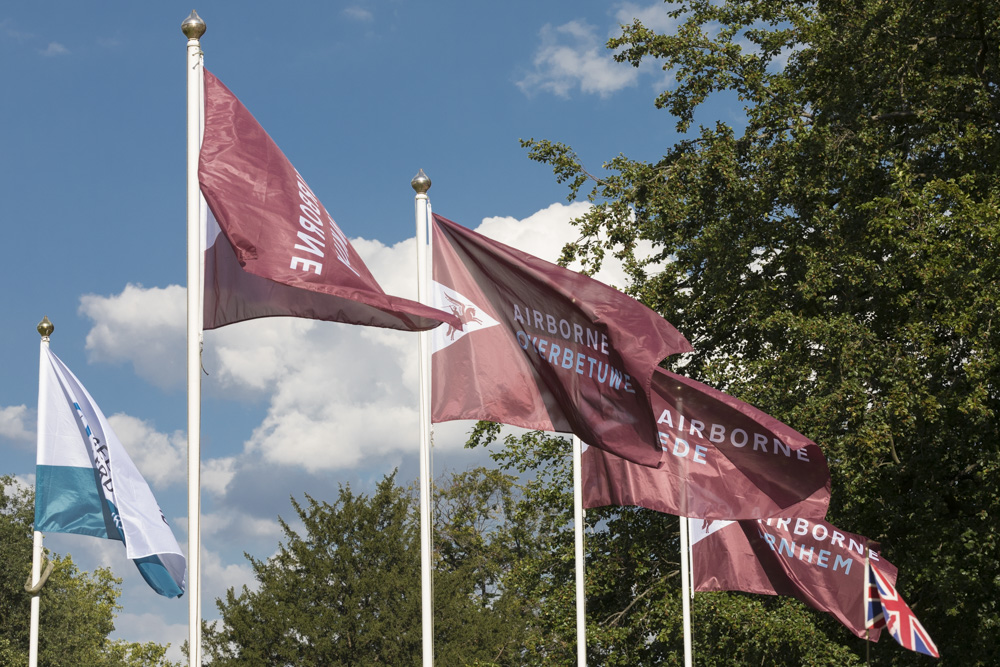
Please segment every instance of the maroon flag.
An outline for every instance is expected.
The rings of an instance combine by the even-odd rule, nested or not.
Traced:
[[[639,466],[608,453],[588,447],[582,456],[583,505],[588,508],[610,505],[634,505],[661,512],[705,519],[759,519],[789,513],[821,520],[826,514],[830,498],[830,474],[824,455],[814,442],[753,406],[703,384],[657,368],[652,383],[652,400],[657,442],[663,452],[663,465],[656,469]]]
[[[287,158],[237,98],[212,73],[205,71],[205,127],[199,167],[201,190],[218,225],[209,224],[205,256],[205,286],[204,329],[212,329],[248,319],[273,316],[291,316],[407,330],[428,330],[445,321],[456,327],[459,321],[449,314],[412,301],[385,294],[338,226]]]
[[[434,214],[433,219],[433,265],[435,306],[449,309],[462,320],[462,328],[451,326],[435,330],[432,363],[432,421],[483,419],[539,430],[575,433],[584,441],[645,466],[657,466],[662,454],[656,438],[656,426],[649,400],[652,371],[665,356],[692,350],[690,344],[671,324],[639,302],[604,284],[489,239]]]
[[[695,591],[721,591],[728,590],[794,597],[817,609],[831,614],[859,637],[866,638],[866,591],[867,585],[866,558],[885,578],[895,584],[897,568],[879,555],[878,546],[862,536],[842,531],[826,521],[812,521],[802,518],[733,521],[714,521],[690,520],[691,534],[692,574]],[[878,642],[880,627],[868,629],[868,639]]]

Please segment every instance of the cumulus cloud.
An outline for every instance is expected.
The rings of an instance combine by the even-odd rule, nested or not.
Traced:
[[[265,402],[267,412],[252,431],[239,457],[209,460],[203,467],[203,488],[219,496],[226,494],[234,478],[252,466],[283,466],[311,473],[359,468],[377,459],[383,466],[399,465],[404,457],[417,452],[416,338],[411,333],[294,318],[266,318],[236,324],[205,333],[204,365],[209,374],[202,382],[207,395]],[[81,311],[96,321],[86,341],[94,360],[131,363],[142,377],[162,386],[172,376],[179,385],[184,373],[173,371],[183,357],[184,290],[180,287],[148,288],[128,284],[121,294],[104,297],[89,295],[82,299]],[[487,217],[477,229],[485,235],[550,261],[556,261],[566,241],[579,234],[569,221],[587,212],[588,203],[554,204],[522,220],[510,217]],[[148,423],[125,415],[116,415],[114,425],[122,439],[136,442],[136,463],[154,486],[181,482],[184,472],[184,436],[160,433]],[[390,247],[375,240],[353,239],[354,246],[387,292],[413,298],[416,263],[413,238]],[[608,260],[597,278],[609,284],[623,286],[627,279],[619,264]],[[438,450],[455,450],[464,444],[458,431],[442,429],[442,434],[457,434],[436,439]],[[207,410],[202,419],[213,419]]]
[[[619,7],[615,14],[616,21],[622,25],[630,25],[636,20],[640,21],[645,27],[660,33],[672,33],[680,22],[670,16],[669,12],[677,7],[671,3],[658,2],[645,6],[641,6],[627,1]]]
[[[237,536],[247,539],[262,539],[273,545],[283,536],[283,532],[276,518],[261,518],[227,508],[223,511],[201,515],[201,529],[204,535],[211,535],[218,544]]]
[[[589,204],[582,202],[577,202],[566,205],[557,203],[539,211],[522,220],[511,217],[487,217],[476,230],[486,236],[531,253],[545,260],[553,262],[557,261],[565,244],[579,236],[579,231],[569,221],[585,214],[590,208]],[[609,285],[621,287],[626,284],[627,277],[620,263],[612,257],[608,259],[594,278]]]
[[[186,452],[187,442],[186,435],[180,431],[169,434],[159,432],[147,421],[122,413],[117,413],[108,418],[109,423],[138,469],[148,483],[155,488],[164,488],[176,483],[186,482]]]
[[[630,25],[637,19],[647,28],[662,33],[673,33],[679,22],[668,14],[675,5],[659,2],[644,6],[628,2],[620,5],[615,12],[615,22],[602,32],[596,27],[581,21],[573,21],[554,27],[549,23],[540,30],[540,44],[533,57],[533,70],[516,82],[525,94],[544,92],[567,98],[576,90],[606,98],[623,89],[635,85],[641,77],[651,77],[654,89],[660,90],[673,84],[672,77],[662,74],[661,68],[651,61],[644,62],[637,68],[625,63],[615,63],[612,52],[605,47],[610,37],[620,35],[621,25]]]
[[[80,546],[86,545],[86,551],[75,549],[74,558],[82,568],[93,567],[95,563],[110,568],[118,576],[124,578],[121,603],[124,610],[115,616],[115,629],[110,638],[122,638],[132,642],[155,642],[159,644],[171,644],[166,656],[173,661],[184,661],[181,647],[187,638],[188,629],[186,596],[180,600],[163,598],[151,590],[141,578],[134,565],[128,562],[119,543],[107,540],[95,540],[87,538],[80,540]],[[226,590],[232,586],[238,593],[245,583],[252,591],[257,587],[250,564],[241,557],[238,563],[227,563],[218,552],[205,548],[204,543],[201,558],[201,571],[202,611],[204,618],[209,619],[218,615],[213,601],[225,597]],[[91,551],[91,542],[95,545],[107,544],[110,548],[107,559]]]
[[[160,432],[148,421],[122,413],[117,413],[108,418],[109,423],[125,447],[136,466],[144,478],[153,488],[162,489],[175,485],[187,484],[187,437],[184,431],[178,430],[171,433]],[[236,474],[238,461],[235,457],[202,459],[201,472],[201,489],[215,496],[224,496],[230,482]]]
[[[203,460],[201,468],[201,488],[217,496],[224,496],[230,484],[237,472],[237,459],[233,456]]]
[[[164,288],[145,288],[140,285],[128,284],[120,294],[106,297],[90,294],[82,296],[79,312],[95,322],[85,340],[90,362],[131,363],[137,375],[156,386],[163,388],[180,385],[185,378],[186,366],[184,361],[186,316],[185,287],[173,285]]]
[[[595,27],[579,21],[573,21],[556,27],[546,24],[540,33],[542,43],[535,53],[533,60],[534,69],[516,83],[525,93],[548,92],[561,97],[568,97],[573,90],[579,88],[582,92],[596,94],[604,98],[624,88],[634,85],[638,75],[636,69],[615,62],[611,54],[605,47],[606,40],[598,37]]]
[[[34,38],[33,34],[24,32],[16,28],[14,22],[9,19],[0,20],[0,35],[4,36],[16,42],[24,42]]]
[[[12,495],[17,494],[27,489],[34,489],[35,475],[33,474],[28,475],[13,475],[13,484],[4,484],[3,491],[5,495]]]
[[[239,563],[226,563],[216,551],[206,551],[202,558],[202,582],[207,584],[202,588],[206,599],[215,599],[224,596],[227,589],[231,587],[238,591],[245,585],[252,590],[257,588],[251,566],[246,561]]]
[[[188,623],[165,623],[162,615],[151,613],[118,613],[115,619],[115,631],[110,635],[111,639],[125,639],[131,642],[154,642],[161,645],[169,645],[166,655],[167,659],[174,662],[187,662],[181,647],[188,636]]]
[[[374,16],[372,12],[364,8],[355,5],[355,6],[346,7],[342,10],[342,14],[347,18],[362,22],[370,22],[374,20]]]
[[[417,452],[416,337],[410,333],[293,318],[263,318],[206,332],[203,387],[210,400],[242,401],[253,407],[255,418],[234,443],[243,451],[202,460],[202,490],[206,495],[201,516],[203,597],[206,619],[216,615],[210,601],[224,596],[227,588],[256,587],[253,572],[241,553],[269,554],[283,537],[276,515],[297,522],[288,497],[335,498],[330,472],[336,470],[338,480],[365,488],[395,466],[414,466]],[[79,310],[95,321],[86,344],[93,361],[131,364],[138,375],[159,386],[183,385],[185,293],[183,287],[149,288],[127,284],[120,294],[84,296]],[[108,566],[125,579],[123,606],[134,613],[119,616],[119,635],[132,640],[170,642],[172,657],[186,637],[182,606],[161,613],[118,542],[60,535],[51,544],[60,552],[72,548],[82,567]],[[151,421],[116,413],[109,421],[152,486],[180,488],[186,479],[186,437],[182,431],[162,432]],[[476,229],[483,234],[550,261],[557,259],[565,242],[579,234],[569,221],[587,212],[587,203],[555,204],[524,218],[487,217]],[[375,240],[353,239],[353,244],[386,292],[414,298],[415,252],[413,239],[389,246]],[[435,426],[434,453],[450,455],[449,461],[470,460],[461,452],[470,422],[453,422]],[[622,286],[626,279],[621,267],[609,261],[598,278]],[[0,412],[0,420],[26,428],[23,412],[16,408]],[[168,511],[177,538],[186,541],[187,519]],[[203,410],[206,432],[215,433],[219,412]]]
[[[50,42],[46,48],[40,51],[43,56],[50,57],[69,55],[70,51],[63,45],[57,42]]]
[[[16,406],[0,406],[0,437],[21,443],[30,443],[35,441],[34,424],[34,416],[24,404]]]

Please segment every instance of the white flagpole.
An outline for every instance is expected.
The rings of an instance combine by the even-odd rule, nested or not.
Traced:
[[[31,596],[30,605],[29,662],[29,667],[37,667],[38,651],[40,604],[40,589]],[[33,535],[32,569],[31,576],[31,583],[32,589],[39,584],[41,573],[41,562],[43,551],[43,533],[34,530]]]
[[[193,11],[182,24],[182,31],[188,39],[186,64],[187,70],[187,279],[187,367],[188,389],[188,592],[189,622],[188,644],[190,666],[201,665],[200,515],[200,450],[201,394],[202,295],[201,273],[201,200],[198,170],[201,134],[203,73],[200,40],[206,29],[204,21]]]
[[[422,331],[418,333],[419,420],[420,442],[420,519],[421,555],[422,629],[422,644],[423,666],[429,667],[433,666],[433,607],[431,530],[433,517],[431,509],[431,476],[432,472],[430,455],[431,443],[430,398],[430,332]],[[418,279],[418,301],[427,306],[430,302],[429,284],[428,237],[428,215],[429,201],[427,194],[432,182],[421,169],[411,181],[411,185],[415,191],[415,207]]]
[[[29,659],[29,667],[37,667],[39,630],[41,571],[41,565],[43,553],[43,534],[35,529],[33,536],[32,566],[30,586],[33,591],[30,602]],[[40,356],[39,391],[39,398],[37,406],[38,439],[37,448],[42,446],[41,440],[43,436],[41,426],[47,423],[47,400],[48,388],[47,383],[48,373],[41,373],[42,358]],[[37,326],[43,345],[49,347],[51,334],[54,330],[54,326],[46,316]]]
[[[689,545],[688,518],[679,516],[680,530],[680,544],[681,566],[684,650],[685,667],[692,667],[693,661],[690,600],[691,600],[690,587],[691,578],[690,573]]]
[[[693,655],[691,629],[690,604],[690,585],[691,581],[689,555],[690,555],[688,521],[687,516],[679,516],[680,558],[680,569],[682,596],[682,619],[684,646],[684,667],[693,667]],[[678,399],[674,409],[683,421],[684,407],[683,399]]]
[[[576,604],[577,643],[577,661],[579,667],[586,667],[586,644],[585,585],[584,570],[585,564],[584,541],[584,512],[582,504],[582,445],[579,437],[573,434],[573,466],[575,546]]]

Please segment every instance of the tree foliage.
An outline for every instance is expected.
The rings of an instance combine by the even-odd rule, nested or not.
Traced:
[[[443,477],[435,488],[434,577],[435,660],[437,664],[518,667],[576,663],[576,630],[571,471],[568,444],[559,437],[530,433],[504,439],[503,446],[492,453],[499,469],[479,468]],[[418,507],[413,492],[396,485],[394,475],[386,477],[369,497],[342,486],[333,505],[307,497],[305,503],[292,502],[301,530],[282,520],[285,539],[267,561],[249,557],[258,583],[217,601],[222,620],[204,627],[204,652],[217,665],[325,665],[420,664],[421,634]],[[681,604],[678,574],[677,517],[634,508],[607,508],[588,512],[586,579],[589,664],[615,665],[682,664]],[[834,623],[813,614],[797,601],[736,595],[698,596],[694,610],[699,665],[803,664],[836,666],[858,664],[857,657],[838,642],[843,636]],[[482,422],[472,437],[474,447],[492,443],[499,435],[499,426]]]
[[[136,643],[107,639],[114,627],[121,581],[106,568],[98,568],[92,573],[80,572],[69,556],[60,556],[47,552],[47,556],[55,565],[40,594],[38,663],[47,667],[91,665],[95,667],[126,667],[134,665],[149,667],[171,667],[165,656],[167,647],[152,643]],[[18,667],[28,664],[30,621],[30,595],[23,589],[31,571],[34,510],[33,491],[18,484],[13,477],[3,475],[0,479],[0,561],[5,565],[0,570],[0,665]]]
[[[394,665],[421,664],[420,540],[417,505],[413,492],[396,485],[394,474],[383,479],[370,497],[342,486],[333,505],[307,496],[305,503],[292,500],[301,530],[282,519],[284,538],[275,555],[263,561],[248,555],[257,581],[256,589],[229,590],[225,599],[216,600],[222,620],[204,630],[205,651],[217,665]],[[437,488],[434,593],[435,655],[439,664],[517,665],[526,632],[520,617],[527,609],[525,602],[503,594],[502,581],[521,566],[522,556],[546,548],[538,536],[538,511],[521,504],[513,477],[494,471],[479,469],[445,478]]]
[[[574,198],[585,196],[594,206],[579,222],[583,240],[568,246],[563,256],[595,268],[609,251],[626,260],[632,293],[672,321],[696,346],[683,371],[756,405],[817,441],[827,454],[833,478],[832,523],[881,541],[887,557],[900,567],[899,588],[951,664],[992,664],[997,647],[1000,558],[996,514],[1000,494],[1000,4],[983,0],[888,0],[803,2],[799,0],[694,0],[668,6],[678,24],[671,34],[658,34],[635,21],[608,43],[622,63],[658,62],[677,82],[655,100],[687,135],[653,163],[616,156],[596,175],[587,171],[569,146],[545,140],[525,141],[533,159],[549,164]],[[744,105],[745,126],[706,121],[704,101],[721,94]],[[884,642],[873,651],[873,664],[914,664],[922,658]],[[651,242],[657,251],[651,259],[634,256],[639,241]],[[760,616],[750,602],[744,604],[747,623]]]
[[[682,602],[680,593],[678,517],[632,507],[606,507],[586,511],[585,572],[588,665],[683,665]],[[576,664],[576,629],[570,444],[558,437],[532,433],[503,439],[502,447],[490,454],[502,470],[517,472],[523,480],[523,503],[547,509],[546,547],[526,556],[518,571],[503,579],[504,593],[524,602],[522,620],[529,628],[517,665]],[[835,667],[861,663],[844,642],[844,632],[834,620],[812,612],[797,600],[733,594],[698,594],[693,602],[694,649],[698,665],[821,665]],[[493,443],[499,434],[499,426],[481,422],[469,443],[474,447]]]
[[[594,206],[578,223],[583,236],[563,254],[595,269],[609,251],[622,259],[632,279],[631,292],[673,322],[696,345],[682,371],[760,407],[820,443],[833,475],[832,523],[881,541],[885,555],[900,568],[899,588],[940,646],[945,664],[988,665],[996,655],[1000,577],[996,509],[1000,504],[1000,390],[1000,243],[1000,107],[999,103],[1000,5],[982,0],[828,0],[692,0],[667,6],[677,23],[670,34],[658,34],[635,21],[608,43],[622,64],[655,61],[671,74],[674,85],[654,100],[686,135],[653,163],[618,156],[590,172],[566,144],[526,140],[532,158],[550,165],[573,199],[585,197]],[[436,645],[439,664],[520,665],[572,664],[575,658],[573,551],[568,444],[533,433],[506,440],[493,455],[499,470],[475,470],[443,480],[437,492],[435,599]],[[370,498],[343,488],[332,506],[312,499],[295,507],[304,532],[283,523],[285,541],[274,558],[252,562],[260,585],[219,602],[223,622],[206,632],[206,645],[218,664],[410,664],[419,660],[418,538],[413,497],[387,478]],[[628,507],[588,511],[587,578],[588,657],[593,665],[682,664],[677,518]],[[697,594],[693,604],[696,661],[706,665],[862,665],[866,646],[831,618],[790,599],[733,593]],[[735,125],[706,118],[705,101],[720,96],[743,105],[747,122]],[[926,661],[885,639],[872,648],[872,665],[903,665]],[[480,446],[498,438],[497,426],[482,423],[470,442]],[[635,256],[641,241],[653,243],[653,257]]]
[[[414,664],[419,657],[420,625],[412,621],[420,615],[420,593],[411,580],[419,574],[419,534],[412,530],[412,509],[408,498],[391,477],[384,479],[371,498],[343,488],[334,506],[307,496],[304,505],[292,500],[297,517],[303,526],[302,535],[281,519],[286,539],[272,558],[261,560],[248,556],[258,583],[257,590],[228,591],[226,599],[216,601],[223,620],[214,628],[206,628],[203,646],[215,665],[299,665]]]

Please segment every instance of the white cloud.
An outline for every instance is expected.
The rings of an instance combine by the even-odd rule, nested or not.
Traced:
[[[185,378],[186,366],[184,359],[186,315],[185,287],[171,285],[165,288],[145,288],[140,285],[128,284],[120,294],[107,297],[90,294],[82,296],[79,312],[96,322],[85,339],[90,361],[115,363],[130,362],[139,376],[158,387],[165,388],[181,384]]]
[[[299,335],[286,338],[284,346],[270,345],[266,333],[263,340],[273,353],[278,372],[269,376],[270,404],[265,420],[254,431],[248,444],[249,451],[272,463],[302,466],[311,471],[351,468],[372,456],[393,455],[411,447],[416,426],[416,397],[413,391],[414,383],[400,382],[411,356],[403,350],[410,342],[415,366],[416,336],[402,332],[372,332],[362,327],[301,320],[292,322]],[[240,341],[246,347],[226,349],[230,364],[221,375],[221,380],[235,384],[250,373],[244,366],[260,356],[252,336]],[[274,325],[264,321],[246,326],[266,329]]]
[[[186,596],[179,600],[160,597],[142,581],[134,565],[128,562],[120,544],[105,540],[89,540],[95,543],[106,543],[117,548],[109,562],[102,563],[117,575],[124,578],[121,603],[124,610],[115,617],[115,629],[110,638],[121,638],[133,642],[153,642],[170,645],[166,656],[172,661],[183,661],[181,646],[186,641],[188,632]],[[201,560],[201,583],[202,617],[207,620],[219,616],[214,603],[217,598],[224,598],[227,589],[232,586],[238,593],[245,583],[252,591],[257,587],[250,564],[241,556],[239,563],[226,563],[218,552],[206,549],[203,541]]]
[[[590,204],[579,202],[567,205],[557,203],[539,211],[521,221],[511,217],[494,217],[486,218],[477,230],[486,236],[531,253],[550,262],[557,262],[566,243],[579,237],[579,231],[570,221],[585,214],[590,208]],[[611,258],[594,277],[604,283],[615,286],[624,286],[627,277],[617,260]]]
[[[223,511],[201,515],[200,524],[203,535],[212,536],[218,541],[228,535],[238,535],[248,539],[264,539],[270,543],[276,543],[284,534],[278,521],[273,518],[261,518],[227,509]]]
[[[789,61],[793,54],[800,52],[806,48],[804,44],[794,44],[796,45],[782,49],[773,59],[768,69],[772,72],[779,72],[784,70],[787,66]]]
[[[533,60],[534,70],[523,77],[517,84],[527,95],[539,91],[552,93],[561,97],[566,97],[577,88],[586,93],[593,93],[605,98],[626,87],[634,85],[638,75],[637,70],[628,65],[616,63],[605,46],[605,41],[598,37],[594,27],[579,21],[573,21],[554,28],[550,25],[544,26],[540,32],[542,44],[536,52]]]
[[[0,436],[17,442],[24,442],[29,443],[35,441],[35,434],[31,423],[35,420],[26,405],[0,407]]]
[[[160,432],[150,422],[122,413],[116,413],[107,419],[145,480],[155,489],[164,489],[173,485],[185,485],[187,480],[187,437],[185,431],[179,430],[169,433]],[[202,459],[201,470],[201,488],[215,496],[224,496],[229,483],[237,473],[238,458],[234,457]]]
[[[50,57],[69,55],[70,51],[63,45],[57,42],[50,42],[48,46],[40,52],[43,56]]]
[[[246,560],[239,563],[225,563],[218,552],[203,550],[201,562],[202,601],[213,601],[219,598],[224,599],[226,591],[233,587],[238,594],[245,584],[249,590],[256,590],[258,584],[254,577],[252,568]]]
[[[236,476],[259,465],[278,465],[313,472],[359,468],[377,461],[383,468],[400,464],[404,456],[417,453],[416,338],[412,333],[293,318],[262,318],[206,332],[204,389],[207,395],[265,401],[267,412],[252,432],[239,457],[210,460],[203,465],[203,488],[222,497]],[[104,297],[89,295],[82,299],[81,310],[97,322],[87,337],[91,357],[105,362],[131,362],[142,377],[162,386],[183,357],[184,289],[175,285],[162,289],[127,285],[121,294]],[[509,217],[487,217],[477,229],[485,235],[550,261],[557,260],[565,243],[579,235],[569,221],[587,212],[588,203],[554,204],[522,220]],[[129,441],[137,464],[154,486],[181,482],[184,472],[184,434],[163,434],[139,419],[116,414],[114,425],[123,441]],[[389,247],[375,240],[355,239],[351,241],[387,293],[413,297],[416,262],[413,238]],[[462,447],[465,426],[442,430],[436,444],[440,451]],[[616,262],[608,260],[597,277],[608,284],[624,286],[627,277]]]
[[[9,19],[0,20],[0,33],[8,38],[18,42],[24,42],[31,39],[35,36],[30,33],[26,33],[19,30],[14,27],[14,23]]]
[[[34,488],[34,474],[28,475],[17,475],[13,476],[13,484],[4,484],[3,491],[5,495],[13,495],[27,488]]]
[[[28,473],[30,474],[16,475],[13,476],[16,485],[26,488],[34,489],[35,485],[35,473]],[[11,493],[13,487],[5,486],[5,493]]]
[[[541,44],[535,52],[533,60],[534,69],[516,83],[525,93],[548,92],[565,98],[578,88],[581,92],[595,94],[605,98],[636,83],[641,76],[653,76],[655,80],[652,85],[659,90],[674,83],[672,77],[656,74],[662,70],[653,61],[644,61],[637,69],[626,63],[616,63],[611,52],[606,47],[607,39],[620,34],[620,25],[630,25],[637,19],[646,27],[660,33],[672,33],[680,22],[669,15],[673,4],[658,2],[644,7],[633,3],[624,3],[615,11],[615,24],[609,25],[603,37],[599,36],[597,28],[581,21],[575,20],[556,27],[547,24],[540,31]]]
[[[162,615],[151,613],[119,613],[115,619],[115,630],[111,635],[111,639],[124,639],[131,642],[154,642],[161,645],[169,645],[166,655],[167,659],[176,662],[187,662],[181,648],[183,643],[188,638],[188,623],[166,623]]]
[[[186,458],[187,439],[185,434],[179,430],[169,435],[159,432],[148,422],[123,413],[117,413],[108,418],[109,423],[145,480],[153,487],[162,489],[176,483],[182,483],[187,479]]]
[[[201,488],[217,496],[224,496],[229,484],[237,473],[237,460],[234,456],[207,460],[202,462],[201,471]]]
[[[635,20],[639,20],[645,28],[661,33],[673,33],[679,23],[677,19],[672,18],[668,13],[677,7],[671,3],[658,2],[647,6],[642,6],[628,2],[621,5],[614,15],[618,23],[624,25],[631,25]]]
[[[405,461],[411,463],[417,451],[416,368],[416,337],[411,333],[292,318],[263,318],[206,332],[204,389],[208,396],[261,403],[265,411],[239,454],[202,461],[202,490],[211,495],[201,516],[203,609],[204,618],[218,617],[213,602],[229,589],[257,588],[251,567],[241,554],[245,550],[256,555],[271,553],[283,535],[274,515],[281,514],[295,526],[297,517],[287,503],[289,495],[334,496],[328,472],[339,469],[338,479],[357,478],[364,485]],[[83,297],[80,310],[96,321],[87,338],[91,357],[97,361],[132,364],[139,375],[156,384],[181,383],[184,348],[184,288],[149,288],[128,284],[119,295]],[[170,657],[178,661],[180,644],[186,639],[186,624],[181,622],[186,605],[159,599],[143,583],[118,542],[76,536],[57,536],[50,545],[63,552],[71,548],[82,567],[108,566],[125,579],[117,635],[133,641],[171,642]],[[550,261],[557,260],[565,243],[579,234],[569,221],[587,212],[587,203],[554,204],[521,220],[510,217],[487,217],[476,230],[490,237]],[[181,431],[162,433],[149,421],[118,413],[110,421],[150,485],[182,487],[185,477],[185,434]],[[389,247],[375,240],[353,239],[353,244],[387,293],[413,297],[416,264],[413,238]],[[434,451],[458,461],[471,422],[436,424]],[[624,285],[626,275],[610,260],[598,277],[611,284]],[[186,540],[187,518],[169,514],[177,536]],[[203,421],[212,429],[213,411],[203,411]],[[19,413],[13,410],[9,421],[15,424]]]
[[[364,8],[357,6],[353,6],[342,9],[342,14],[347,18],[363,22],[370,22],[374,20],[374,16],[372,12]]]
[[[174,485],[184,485],[187,480],[187,437],[184,431],[178,430],[168,434],[157,431],[153,425],[146,421],[123,413],[117,413],[108,418],[110,424],[146,481],[154,488],[161,489]],[[234,456],[221,458],[203,459],[201,467],[201,489],[217,496],[224,496],[229,483],[237,473],[237,460]]]

